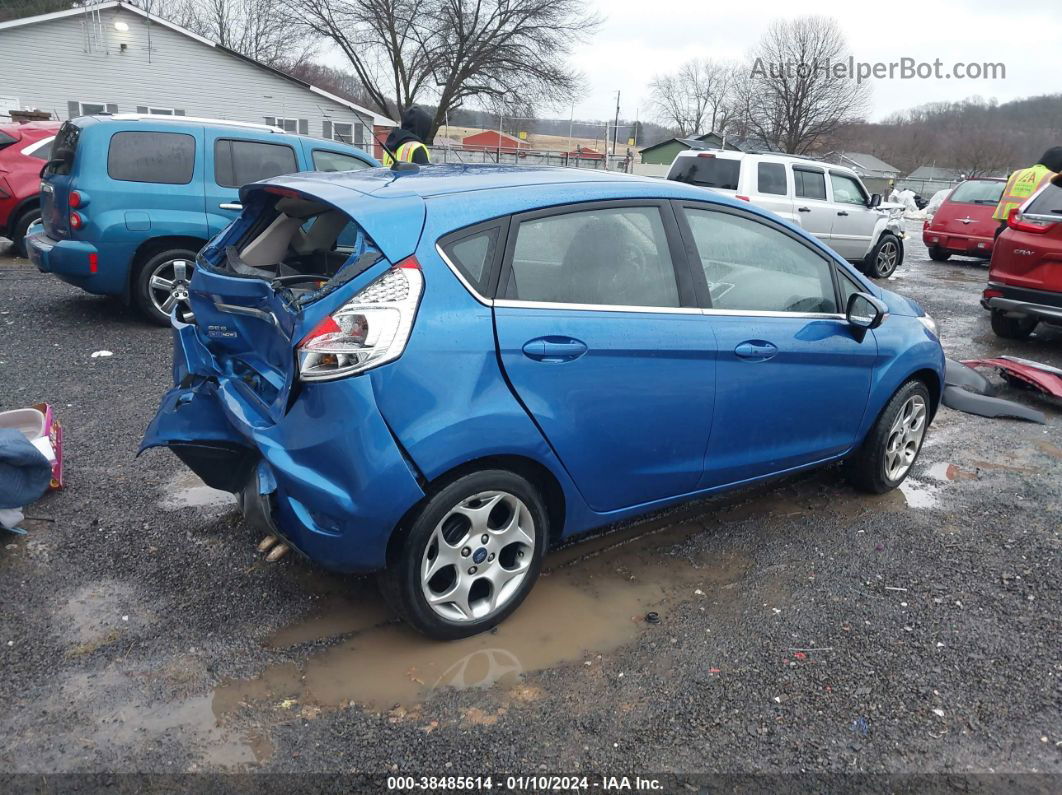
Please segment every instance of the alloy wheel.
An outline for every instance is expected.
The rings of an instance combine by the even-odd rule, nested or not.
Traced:
[[[889,276],[895,269],[898,262],[899,252],[896,243],[891,240],[886,240],[881,245],[878,251],[876,266],[877,273],[881,276]]]
[[[149,276],[148,289],[153,306],[164,315],[169,315],[176,305],[178,308],[178,319],[189,322],[195,318],[188,303],[189,285],[194,269],[194,264],[185,258],[162,261]]]
[[[530,511],[521,499],[506,491],[485,491],[468,498],[452,508],[436,526],[425,548],[421,563],[421,591],[427,603],[437,615],[453,622],[479,621],[502,609],[518,592],[531,567],[536,541],[536,527]]]
[[[885,475],[891,481],[898,481],[908,472],[917,455],[925,435],[927,415],[926,402],[922,396],[917,394],[910,397],[903,405],[891,427],[885,449]]]

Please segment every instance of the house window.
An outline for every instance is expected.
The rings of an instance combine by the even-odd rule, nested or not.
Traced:
[[[358,146],[365,146],[365,126],[358,123],[352,123],[332,122],[326,121],[324,127],[325,137],[338,142]]]
[[[152,115],[162,115],[171,116],[176,115],[175,110],[171,108],[151,107],[149,105],[148,113]]]
[[[107,103],[90,102],[79,102],[79,111],[78,115],[85,116],[100,114],[106,113]]]

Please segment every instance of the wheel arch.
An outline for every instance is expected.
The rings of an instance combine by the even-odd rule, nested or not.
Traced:
[[[930,418],[934,418],[940,404],[943,386],[938,373],[929,368],[924,368],[915,371],[899,385],[906,383],[911,380],[918,380],[924,383],[930,394],[931,404]]]
[[[207,240],[194,236],[168,235],[148,238],[137,247],[133,257],[133,263],[134,267],[130,269],[131,273],[130,279],[135,278],[135,272],[151,257],[168,249],[184,247],[197,252],[206,244]]]
[[[427,483],[424,488],[424,497],[409,508],[392,531],[387,541],[386,560],[389,567],[396,560],[402,542],[413,518],[422,508],[430,498],[451,483],[467,474],[488,469],[500,469],[519,475],[527,480],[539,490],[545,504],[550,523],[549,542],[551,546],[559,541],[563,533],[567,505],[563,489],[555,474],[542,463],[526,456],[500,454],[486,456],[465,462],[439,475]]]
[[[10,237],[14,232],[17,225],[28,210],[40,208],[40,199],[38,193],[24,199],[11,210],[6,223],[5,236]]]

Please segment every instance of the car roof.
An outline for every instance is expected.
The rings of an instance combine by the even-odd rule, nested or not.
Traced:
[[[630,188],[643,187],[645,196],[706,198],[703,189],[655,178],[636,176],[607,170],[539,165],[441,164],[403,171],[380,168],[349,172],[313,173],[286,176],[278,179],[314,182],[333,187],[341,187],[371,196],[394,198],[398,196],[438,197],[447,195],[507,188],[523,188],[540,194],[562,186],[591,188],[621,185]]]
[[[11,136],[19,141],[22,137],[31,137],[35,138],[44,137],[55,134],[61,125],[61,123],[56,121],[41,121],[37,122],[15,123],[14,122],[0,125],[0,131]]]

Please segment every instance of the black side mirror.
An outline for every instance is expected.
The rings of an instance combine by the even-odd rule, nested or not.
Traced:
[[[871,194],[868,204],[868,208],[875,208],[879,206],[882,202],[882,195],[878,193]]]
[[[856,292],[849,297],[846,309],[846,319],[858,341],[862,341],[867,331],[879,327],[886,317],[888,310],[886,305],[879,299],[865,292]]]

